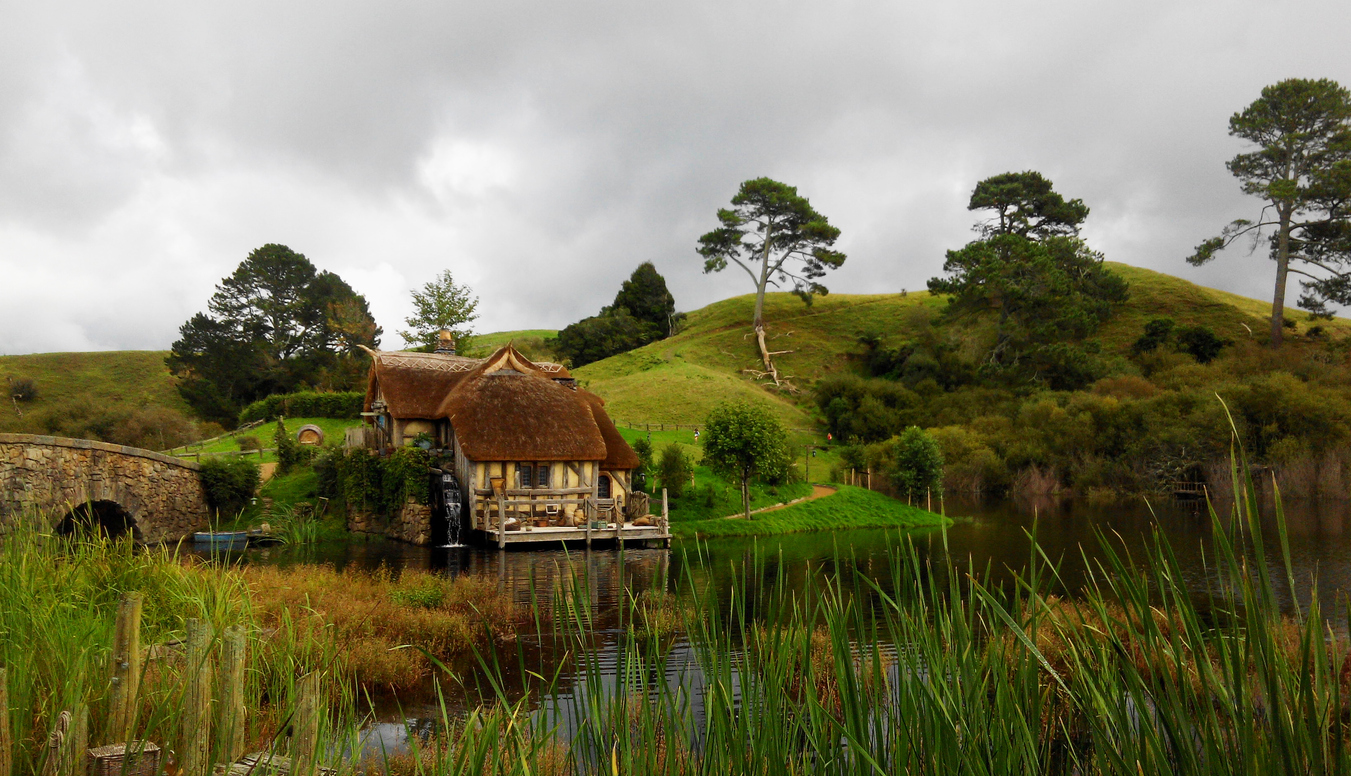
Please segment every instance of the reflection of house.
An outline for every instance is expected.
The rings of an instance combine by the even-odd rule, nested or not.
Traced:
[[[472,529],[488,533],[499,542],[587,538],[599,530],[602,538],[666,538],[665,526],[649,525],[647,494],[632,491],[632,474],[639,460],[607,415],[601,398],[577,387],[568,370],[557,364],[530,362],[509,344],[483,360],[455,355],[452,344],[432,353],[373,351],[364,414],[371,425],[366,434],[366,446],[382,449],[414,444],[443,452],[443,469],[452,470],[460,484]]]

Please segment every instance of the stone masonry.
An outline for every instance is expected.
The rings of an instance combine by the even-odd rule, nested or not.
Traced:
[[[353,511],[348,515],[348,527],[350,531],[376,534],[418,545],[427,545],[431,544],[432,514],[431,507],[417,503],[410,499],[394,516],[387,518],[369,513]]]
[[[198,474],[198,464],[147,450],[86,440],[23,434],[0,434],[0,534],[25,514],[38,514],[55,526],[73,507],[87,502],[106,501],[118,503],[134,520],[144,542],[171,542],[208,527],[208,510]]]

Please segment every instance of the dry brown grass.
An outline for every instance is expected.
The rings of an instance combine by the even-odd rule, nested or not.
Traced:
[[[510,641],[529,615],[485,579],[465,577],[450,579],[425,572],[408,571],[397,577],[386,572],[366,573],[315,566],[284,568],[259,566],[242,570],[261,626],[277,629],[277,637],[293,642],[286,647],[296,649],[331,644],[339,672],[369,688],[407,688],[421,686],[432,674],[432,663],[420,649],[442,661],[466,654],[474,647]]]

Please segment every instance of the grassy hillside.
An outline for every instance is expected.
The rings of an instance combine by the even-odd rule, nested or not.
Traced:
[[[30,378],[36,384],[38,395],[34,401],[21,403],[22,418],[17,414],[12,402],[7,401],[0,408],[0,432],[49,433],[77,416],[84,417],[105,414],[122,418],[146,407],[162,407],[186,414],[189,409],[177,392],[174,380],[164,362],[167,351],[108,351],[36,354],[0,357],[0,386],[7,385],[8,379]]]
[[[815,380],[834,372],[851,369],[850,361],[864,352],[858,336],[878,332],[887,343],[912,338],[929,324],[946,303],[924,292],[904,294],[864,295],[833,294],[816,300],[810,308],[789,293],[768,294],[765,313],[771,350],[792,351],[775,357],[781,373],[797,392],[778,391],[742,371],[758,367],[758,351],[750,333],[754,295],[730,298],[690,313],[681,331],[669,339],[580,368],[574,372],[589,388],[606,398],[613,417],[634,422],[700,423],[714,405],[726,399],[751,398],[768,403],[789,426],[808,427],[815,412],[808,395]],[[1095,336],[1105,356],[1125,357],[1149,318],[1172,317],[1179,326],[1203,324],[1231,341],[1263,340],[1269,327],[1270,304],[1207,288],[1159,272],[1113,263],[1109,265],[1131,284],[1131,300]],[[977,324],[959,327],[973,354],[990,334],[989,327]],[[1332,336],[1351,335],[1351,320],[1337,319],[1320,324]],[[1290,347],[1297,351],[1309,322],[1307,314],[1297,310],[1290,315],[1300,323]]]

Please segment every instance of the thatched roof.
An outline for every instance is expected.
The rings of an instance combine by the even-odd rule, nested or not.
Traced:
[[[391,415],[398,419],[435,417],[440,404],[447,393],[484,360],[432,353],[371,351],[372,367],[369,373],[364,411],[371,412],[371,405],[378,396],[384,400]]]
[[[558,461],[603,460],[607,457],[606,441],[595,421],[590,404],[575,391],[556,382],[543,371],[508,345],[495,353],[463,379],[442,403],[437,416],[449,419],[464,454],[475,461]]]
[[[439,417],[438,410],[445,397],[470,372],[489,360],[437,353],[367,350],[372,359],[363,411],[371,412],[371,405],[379,395],[385,402],[392,417],[402,419]],[[552,380],[571,379],[571,373],[561,365],[547,362],[530,363],[540,373]]]
[[[604,408],[604,401],[600,396],[578,388],[576,393],[588,402],[591,407],[593,419],[600,431],[605,442],[607,454],[602,464],[602,468],[614,470],[629,470],[637,468],[640,462],[636,453],[622,436]]]

